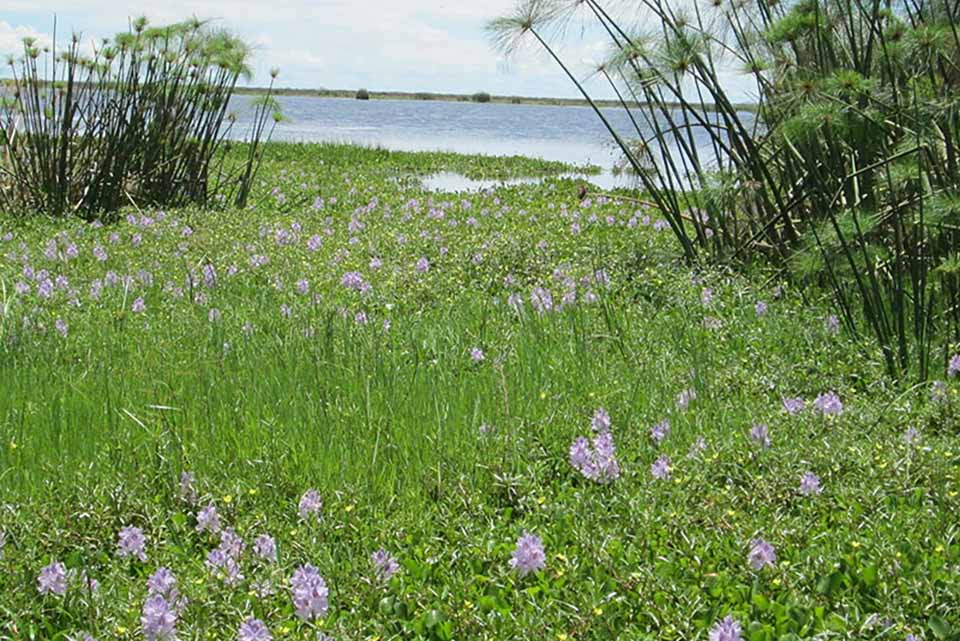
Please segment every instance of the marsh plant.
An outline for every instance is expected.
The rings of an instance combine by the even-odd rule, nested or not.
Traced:
[[[43,46],[33,38],[24,39],[22,57],[7,60],[11,77],[0,94],[0,208],[23,216],[38,213],[60,216],[76,214],[88,219],[107,217],[121,206],[206,204],[213,199],[244,207],[263,151],[261,141],[268,139],[280,114],[271,92],[276,72],[271,73],[270,91],[254,102],[253,124],[242,154],[227,154],[236,116],[229,111],[230,100],[239,80],[250,77],[250,48],[240,39],[196,19],[163,27],[150,27],[143,17],[132,24],[130,30],[87,48],[75,33],[64,50]]]
[[[528,40],[545,49],[593,106],[650,198],[661,211],[691,263],[711,259],[747,263],[762,258],[772,261],[785,277],[808,291],[831,291],[839,320],[851,334],[872,336],[881,346],[888,369],[893,376],[927,378],[933,353],[946,359],[949,342],[960,340],[960,257],[957,253],[960,194],[958,85],[960,81],[960,19],[955,4],[941,0],[788,0],[719,0],[604,2],[597,0],[528,0],[489,26],[497,46],[511,54]],[[617,95],[635,130],[616,131],[562,53],[566,33],[599,33],[610,39],[610,56],[594,71]],[[752,82],[756,104],[755,117],[735,103],[729,82],[734,71]]]

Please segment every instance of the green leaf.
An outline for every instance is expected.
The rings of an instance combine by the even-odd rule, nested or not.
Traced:
[[[932,615],[927,623],[936,638],[944,641],[950,638],[952,634],[952,629],[949,623],[942,618],[936,615]]]

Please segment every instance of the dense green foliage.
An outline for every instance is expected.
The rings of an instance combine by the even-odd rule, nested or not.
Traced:
[[[146,578],[160,565],[172,568],[189,602],[179,621],[179,638],[233,639],[244,617],[258,616],[278,639],[313,639],[317,629],[338,639],[707,639],[707,630],[728,613],[741,622],[749,641],[819,638],[856,639],[956,639],[960,590],[957,502],[960,480],[956,382],[952,378],[933,401],[927,385],[899,392],[884,373],[883,356],[829,330],[824,313],[764,278],[691,271],[676,259],[676,240],[656,214],[611,199],[579,200],[576,183],[558,180],[482,193],[424,194],[410,177],[439,169],[517,175],[560,169],[534,161],[397,153],[348,146],[270,146],[250,210],[125,211],[130,220],[109,226],[0,218],[0,531],[7,536],[0,563],[0,638],[63,638],[85,629],[100,639],[139,639]],[[246,541],[266,531],[278,540],[279,566],[262,567],[244,555],[245,581],[227,588],[203,564],[216,539],[195,531],[197,506],[211,502]],[[600,406],[609,410],[622,475],[608,485],[589,481],[567,463],[569,447]],[[305,561],[317,565],[330,587],[330,612],[321,620],[304,624],[294,616],[287,579]],[[55,559],[101,583],[96,597],[73,582],[66,596],[37,595],[37,573]],[[525,530],[543,538],[547,567],[523,578],[508,566],[514,543]],[[118,558],[117,531],[128,524],[145,529],[148,561]],[[746,562],[752,539],[763,537],[777,549],[775,565],[755,572]],[[382,546],[398,558],[401,570],[387,583],[376,580],[369,555]],[[297,500],[310,487],[326,500],[320,521],[299,519]],[[808,401],[833,389],[845,409],[834,416],[817,415]],[[179,500],[176,480],[184,470],[196,474],[199,503]],[[805,496],[797,489],[805,471],[820,476],[823,493]],[[662,453],[670,456],[671,478],[657,481],[649,467]],[[783,411],[782,398],[807,398],[809,408],[794,416]],[[751,442],[751,427],[769,424],[769,449]],[[658,446],[649,429],[668,417],[670,434]],[[352,271],[371,287],[366,295],[343,284]],[[251,581],[271,579],[275,594],[258,596]]]
[[[144,17],[133,22],[129,31],[95,45],[91,56],[83,56],[80,34],[74,34],[66,48],[43,47],[33,38],[24,39],[22,57],[8,59],[11,76],[0,92],[0,208],[18,215],[80,216],[88,220],[109,218],[111,213],[132,203],[142,206],[180,206],[218,201],[245,206],[259,162],[259,143],[271,133],[269,122],[280,117],[269,89],[256,102],[244,159],[226,153],[236,116],[227,110],[238,81],[249,74],[249,45],[196,19],[163,27],[150,27]]]
[[[829,288],[834,293],[836,312],[850,333],[867,336],[881,346],[889,374],[906,382],[934,377],[947,346],[960,340],[960,323],[957,272],[958,184],[960,21],[955,4],[946,0],[875,2],[844,0],[792,0],[785,2],[713,2],[706,6],[665,1],[607,2],[600,0],[522,0],[514,12],[490,24],[496,43],[509,52],[529,38],[546,48],[589,101],[590,95],[562,57],[563,35],[606,32],[613,54],[596,69],[616,93],[636,128],[632,134],[610,130],[653,201],[660,207],[690,262],[712,259],[737,266],[764,258],[777,265],[797,287]],[[732,77],[737,71],[752,81],[759,106],[755,117],[736,106]],[[577,20],[590,25],[573,31],[564,27]],[[699,132],[708,142],[699,145],[692,132]]]

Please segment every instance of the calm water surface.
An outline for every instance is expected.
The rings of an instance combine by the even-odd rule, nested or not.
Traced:
[[[610,136],[594,113],[587,107],[566,107],[458,102],[398,100],[378,100],[364,101],[315,97],[281,96],[279,101],[289,122],[280,123],[273,136],[277,140],[304,142],[343,142],[382,146],[390,149],[410,151],[448,151],[494,155],[521,155],[565,162],[576,165],[595,164],[604,168],[604,174],[589,179],[603,188],[628,184],[631,179],[612,175],[611,171],[620,156]],[[622,110],[609,109],[604,112],[616,129],[627,137],[637,137],[628,118]],[[447,176],[438,176],[432,187],[440,189],[454,189],[479,186]],[[246,132],[245,120],[250,117],[249,96],[236,97],[236,110],[241,117],[238,132]]]

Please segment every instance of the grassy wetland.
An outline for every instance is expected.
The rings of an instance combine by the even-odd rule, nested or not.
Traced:
[[[566,4],[591,11],[616,46],[605,78],[618,87],[641,144],[614,137],[643,188],[602,193],[582,175],[601,170],[515,155],[499,157],[270,141],[281,115],[272,90],[253,103],[252,131],[240,142],[228,105],[249,63],[246,44],[197,20],[158,29],[141,21],[85,59],[76,37],[47,78],[41,47],[28,39],[0,111],[0,639],[317,641],[425,639],[798,641],[843,639],[950,641],[960,640],[960,362],[953,149],[954,117],[921,129],[921,92],[951,97],[953,57],[898,59],[896,48],[861,48],[859,40],[901,18],[839,1],[780,5],[742,22],[739,3],[727,15],[742,46],[768,47],[824,76],[806,90],[837,108],[826,113],[792,99],[776,81],[766,85],[756,127],[744,124],[716,75],[699,29],[659,0],[649,1],[664,29],[663,49],[647,49],[596,2],[529,1],[489,26],[497,45],[508,51],[532,36],[563,65],[552,38],[570,24]],[[425,180],[447,171],[474,179],[530,181],[471,191],[428,191]],[[952,26],[953,12],[924,14],[925,6],[908,10],[909,42],[925,23]],[[880,71],[876,83],[814,67],[814,63]],[[685,102],[679,72],[694,70],[701,104]],[[913,98],[881,104],[895,115],[857,108],[895,91]],[[695,127],[715,149],[712,169],[692,136]],[[651,144],[679,147],[686,156],[650,153]],[[843,19],[817,27],[820,8]],[[666,54],[681,56],[682,68],[661,65]],[[943,28],[933,44],[954,52]]]
[[[657,213],[612,197],[579,197],[577,184],[566,180],[467,194],[426,194],[409,180],[420,168],[483,172],[484,158],[401,153],[333,145],[272,145],[248,210],[127,210],[118,224],[3,219],[0,464],[3,474],[2,634],[11,638],[140,638],[148,578],[161,567],[172,569],[185,604],[176,619],[179,638],[233,638],[244,619],[256,616],[276,638],[527,638],[532,639],[703,638],[718,619],[734,614],[749,638],[893,638],[947,628],[958,616],[956,384],[896,390],[879,357],[834,331],[828,310],[803,304],[795,292],[763,279],[686,268]],[[329,588],[329,609],[308,621],[297,616],[288,578],[306,562],[319,569]],[[617,468],[589,476],[570,462],[572,443],[606,430],[613,438]],[[515,543],[526,531],[542,539],[544,562],[524,576],[510,565]],[[228,527],[247,543],[234,575],[210,562]],[[65,593],[38,593],[38,572],[56,562],[65,567]],[[130,526],[142,529],[144,559],[122,554],[117,532]],[[526,161],[501,160],[496,171],[514,175],[551,169]],[[266,533],[276,541],[276,562],[257,556],[253,540]],[[382,548],[399,566],[388,578],[370,556]],[[750,565],[760,538],[775,549],[775,560]],[[316,512],[297,509],[309,489],[318,490],[323,504]],[[199,526],[209,505],[217,510],[221,532]]]

